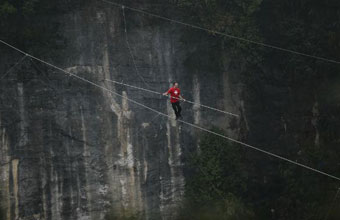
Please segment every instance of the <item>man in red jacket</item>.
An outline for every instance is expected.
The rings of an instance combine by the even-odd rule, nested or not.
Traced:
[[[163,93],[163,95],[168,95],[169,93],[171,97],[170,100],[171,104],[176,116],[176,120],[181,117],[181,111],[180,100],[186,101],[185,100],[180,94],[180,89],[178,88],[178,84],[179,83],[175,82],[173,83],[173,87],[168,90],[167,92]]]

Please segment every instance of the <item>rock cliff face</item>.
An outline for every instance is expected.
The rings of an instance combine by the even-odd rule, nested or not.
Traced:
[[[323,64],[315,63],[316,70],[304,69],[291,69],[269,63],[282,55],[276,54],[259,69],[255,68],[245,74],[245,57],[236,58],[227,53],[228,49],[209,45],[215,37],[196,30],[191,31],[199,37],[194,41],[186,40],[188,30],[184,27],[129,11],[125,9],[125,21],[122,8],[118,8],[100,1],[93,1],[53,19],[59,24],[60,41],[56,42],[62,49],[42,54],[37,52],[33,54],[66,70],[122,95],[118,96],[93,86],[38,62],[27,58],[0,82],[0,191],[5,219],[12,220],[50,219],[54,220],[81,219],[104,219],[106,215],[123,216],[135,215],[145,219],[174,219],[183,198],[188,159],[199,146],[200,131],[164,117],[128,101],[127,97],[163,113],[174,115],[167,99],[161,96],[114,84],[107,80],[113,80],[161,92],[166,91],[174,80],[179,82],[184,98],[195,101],[195,105],[182,103],[184,120],[207,128],[218,127],[223,128],[227,135],[305,164],[310,165],[301,145],[322,147],[326,145],[337,148],[338,144],[339,118],[338,92],[340,83],[337,74],[323,74]],[[248,178],[264,187],[270,180],[271,168],[268,158],[249,150],[244,154],[249,160],[249,167],[258,167]],[[1,45],[0,71],[5,72],[22,55]],[[152,1],[142,0],[135,7],[151,7],[162,15],[168,1],[159,1],[158,5]],[[199,103],[218,108],[241,115],[237,118],[200,108]],[[199,58],[192,56],[196,51],[202,51]],[[320,163],[321,170],[327,167]],[[206,64],[210,68],[200,68]]]
[[[165,98],[110,83],[110,79],[162,92],[166,90],[174,80],[179,82],[185,98],[239,114],[245,114],[244,106],[240,96],[241,90],[237,83],[237,69],[231,69],[226,60],[225,71],[209,72],[202,70],[188,71],[183,62],[189,58],[192,47],[199,46],[182,43],[183,28],[167,22],[159,21],[150,26],[150,18],[125,10],[127,33],[124,32],[123,10],[97,1],[65,15],[57,19],[60,24],[61,44],[66,43],[65,49],[55,56],[41,57],[71,72],[121,94],[123,98],[112,94],[27,58],[11,74],[1,81],[0,151],[1,167],[1,189],[6,219],[103,219],[108,211],[118,216],[133,214],[149,219],[171,219],[176,215],[175,211],[183,197],[185,180],[185,162],[197,145],[199,131],[176,122],[129,102],[126,98],[130,98],[162,112],[173,115],[171,107]],[[184,120],[203,126],[218,126],[226,129],[230,136],[239,137],[239,120],[222,114],[204,110],[195,105],[184,103]],[[6,59],[0,61],[1,70],[6,70],[20,55],[1,46],[2,54],[7,54]]]

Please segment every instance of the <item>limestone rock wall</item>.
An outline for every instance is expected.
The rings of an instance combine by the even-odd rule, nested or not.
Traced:
[[[162,92],[166,91],[174,80],[180,82],[184,96],[188,99],[238,113],[239,106],[238,93],[233,93],[233,85],[228,78],[228,69],[213,78],[209,77],[209,72],[188,72],[184,65],[184,61],[188,57],[191,45],[186,45],[181,41],[182,28],[166,22],[162,22],[151,25],[148,19],[134,13],[126,11],[126,23],[127,31],[125,35],[122,9],[96,2],[60,17],[61,27],[60,31],[66,42],[66,46],[57,60],[49,56],[48,61],[122,95],[121,97],[100,89],[36,62],[27,59],[1,83],[1,91],[2,107],[0,140],[1,176],[1,188],[8,219],[50,219],[54,220],[79,219],[103,219],[108,212],[118,215],[134,214],[149,219],[172,219],[183,197],[185,180],[185,159],[197,146],[199,131],[190,128],[129,102],[127,97],[160,111],[172,115],[172,109],[167,100],[163,97],[116,85],[106,80],[110,79]],[[227,128],[230,135],[237,137],[239,128],[228,125],[239,121],[222,114],[213,114],[208,110],[202,110],[199,106],[183,103],[184,119],[195,124],[209,127],[213,125]],[[1,61],[1,70],[7,69],[11,57],[16,57],[15,52],[2,48],[9,55],[7,60]]]

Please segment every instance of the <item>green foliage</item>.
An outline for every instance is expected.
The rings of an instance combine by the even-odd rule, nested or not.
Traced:
[[[195,20],[205,27],[213,30],[222,32],[226,32],[230,31],[230,28],[235,28],[235,25],[240,24],[244,24],[250,22],[252,17],[258,10],[262,0],[232,0],[228,1],[218,0],[179,0],[179,6],[184,8],[188,10],[187,14],[191,20]]]
[[[11,4],[9,2],[5,2],[1,4],[0,5],[0,17],[4,18],[5,17],[10,15],[13,14],[17,13],[17,9]]]
[[[188,22],[205,28],[211,30],[211,32],[191,29],[185,29],[183,41],[190,49],[188,58],[184,61],[188,72],[194,72],[197,74],[208,74],[220,73],[225,71],[226,60],[231,61],[228,65],[235,66],[240,69],[241,73],[240,77],[244,77],[246,80],[251,79],[248,75],[254,74],[263,62],[263,56],[264,52],[262,47],[256,46],[246,41],[241,41],[234,38],[215,34],[215,31],[227,35],[234,36],[259,42],[263,41],[261,33],[257,24],[257,15],[261,5],[262,0],[227,0],[180,0],[177,7],[182,10],[185,17],[183,19]]]
[[[35,12],[36,14],[36,9],[35,9],[38,2],[39,4],[39,0],[31,0],[29,1],[25,1],[23,5],[22,6],[22,10],[24,15],[27,16],[34,15]]]
[[[256,15],[263,0],[232,0],[228,1],[222,0],[180,0],[178,6],[186,12],[187,18],[190,22],[211,30],[210,34],[215,36],[215,31],[226,34],[261,42],[262,40],[256,24]],[[245,56],[247,54],[243,52],[253,53],[254,52],[249,50],[252,46],[252,45],[244,41],[235,40],[235,39],[218,35],[215,40],[219,41],[221,46],[227,48],[229,55],[240,55],[242,52]],[[255,53],[254,55],[258,56],[259,54]],[[192,33],[197,34],[197,32],[190,32]]]
[[[252,154],[246,154],[242,147],[236,146],[225,140],[212,135],[206,135],[201,139],[199,151],[194,154],[189,162],[190,169],[187,177],[184,206],[181,210],[179,219],[225,219],[229,220],[246,219],[322,219],[329,211],[329,219],[339,219],[340,215],[336,208],[331,208],[334,204],[333,198],[338,185],[333,181],[282,161],[270,161],[259,156],[255,162]],[[326,147],[318,146],[306,142],[301,144],[303,150],[299,162],[332,173],[338,173],[336,169],[328,171],[323,167],[336,167],[337,158],[330,155]],[[263,178],[263,171],[266,177],[264,183],[257,180]],[[256,165],[250,165],[250,160]],[[219,129],[214,132],[222,133]],[[338,199],[335,204],[338,204]]]
[[[207,204],[204,206],[191,206],[187,204],[182,211],[180,215],[177,219],[180,220],[209,220],[213,219],[230,220],[235,220],[254,219],[254,213],[246,207],[242,201],[234,196],[233,194],[230,194],[222,201]]]
[[[253,215],[252,211],[246,206],[240,197],[247,191],[247,180],[248,176],[247,169],[244,163],[241,149],[221,138],[211,135],[205,135],[200,142],[200,150],[194,154],[190,161],[191,170],[186,182],[186,203],[181,215],[180,219],[189,219],[190,216],[193,219],[225,219],[230,220],[235,219],[250,219]],[[218,130],[213,130],[216,132],[222,132]]]
[[[59,30],[62,15],[73,10],[78,8],[76,6],[79,1],[74,1],[70,2],[67,0],[32,0],[18,1],[15,0],[11,1],[4,1],[0,3],[0,37],[11,44],[15,45],[21,49],[32,53],[38,53],[42,56],[52,53],[56,50],[61,49],[65,46],[65,40]]]
[[[139,215],[143,213],[136,213],[133,211],[125,211],[123,212],[112,209],[105,215],[105,220],[133,220],[142,219],[140,218],[143,216]]]

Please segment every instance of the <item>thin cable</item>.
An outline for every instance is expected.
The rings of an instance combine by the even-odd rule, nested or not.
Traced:
[[[328,211],[324,219],[325,220],[327,220],[328,219],[331,212],[334,207],[334,205],[337,199],[338,195],[340,191],[340,187],[339,187],[336,194],[333,199],[332,202],[331,206]]]
[[[140,90],[148,92],[159,95],[162,95],[162,93],[147,89],[135,86],[120,82],[114,80],[104,79],[107,81],[117,84],[129,87]],[[187,102],[194,105],[198,105],[198,106],[202,107],[219,112],[229,115],[237,117],[239,117],[239,115],[229,112],[225,111],[215,108],[205,105],[197,103],[194,102],[189,100],[185,99],[185,102]],[[175,99],[181,100],[180,98],[172,97]]]
[[[161,19],[192,28],[201,30],[223,36],[233,39],[253,44],[285,52],[303,56],[311,58],[328,62],[336,64],[340,64],[340,61],[335,60],[322,57],[308,54],[276,46],[265,43],[263,43],[241,37],[236,36],[218,31],[209,29],[196,25],[191,24],[176,20],[172,19],[156,14],[148,12],[143,10],[130,7],[114,2],[109,1],[105,0],[99,0],[118,7],[124,7],[132,11],[138,12],[144,14]]]
[[[212,187],[216,192],[218,196],[220,196],[223,201],[226,199],[218,189],[213,181],[208,178],[208,180],[210,183]],[[205,176],[208,177],[207,171],[206,173],[202,168],[203,167],[198,166],[199,171]],[[188,149],[184,147],[185,150],[190,156],[192,160],[194,158],[194,154],[188,150]],[[153,119],[148,122],[150,123],[156,119],[156,118],[160,116],[160,114],[157,114],[156,116],[152,118]],[[171,190],[166,196],[172,195],[171,194],[176,192],[175,188],[174,190]],[[137,136],[139,135],[140,129],[138,129],[136,135]],[[143,211],[139,211],[137,214],[141,213]],[[153,208],[154,207],[151,207],[151,211]]]
[[[281,160],[288,162],[309,170],[318,173],[336,180],[340,181],[340,178],[336,176],[327,173],[316,169],[306,165],[299,163],[287,158],[275,154],[270,152],[251,145],[237,140],[218,133],[199,126],[182,120],[176,120],[182,123],[195,128],[225,139],[238,144],[246,147],[260,152]],[[162,112],[156,110],[143,104],[122,95],[87,79],[67,71],[61,68],[49,63],[34,56],[29,54],[26,55],[30,57],[47,65],[63,72],[80,80],[81,80],[108,92],[114,94],[135,104],[156,113],[168,118],[175,120],[175,118],[168,115]],[[21,53],[26,54],[26,53],[19,49],[1,40],[0,42],[5,44]]]
[[[124,6],[122,6],[122,11],[123,15],[125,36],[126,42],[130,55],[131,56],[134,67],[137,74],[142,80],[145,85],[150,88],[150,86],[144,79],[141,75],[137,67],[135,59],[133,54],[131,48],[128,38],[127,27],[126,21],[125,10]]]
[[[27,54],[26,54],[14,65],[4,74],[3,75],[0,79],[0,81],[4,79],[12,70],[24,60],[27,56]]]

